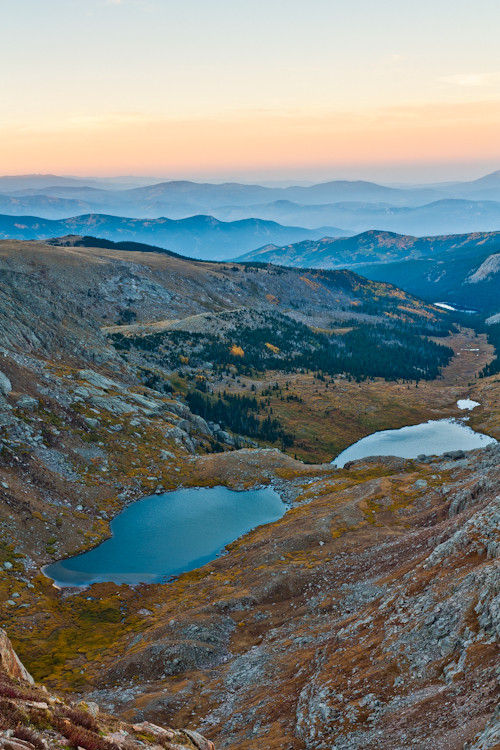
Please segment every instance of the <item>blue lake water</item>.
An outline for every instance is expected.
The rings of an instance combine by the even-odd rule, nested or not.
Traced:
[[[78,556],[45,566],[43,572],[59,586],[84,586],[97,582],[109,582],[133,584],[144,582],[161,582],[172,576],[201,566],[215,558],[227,544],[259,525],[275,521],[283,516],[287,508],[277,493],[269,488],[238,492],[223,487],[182,489],[148,497],[134,503],[113,519],[111,526],[112,537],[97,547]]]
[[[484,447],[489,444],[497,442],[494,438],[474,431],[462,422],[453,420],[436,420],[395,430],[388,430],[376,432],[358,441],[339,454],[331,463],[341,469],[347,462],[373,456],[395,456],[405,458],[416,458],[419,454],[438,455],[449,451],[462,450],[471,450]]]

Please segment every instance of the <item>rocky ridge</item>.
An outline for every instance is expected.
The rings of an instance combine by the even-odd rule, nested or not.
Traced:
[[[191,730],[178,731],[146,722],[130,725],[100,711],[99,706],[92,702],[67,703],[36,684],[20,661],[4,631],[0,629],[0,747],[4,750],[47,750],[77,746],[85,750],[160,750],[215,750],[213,743]]]

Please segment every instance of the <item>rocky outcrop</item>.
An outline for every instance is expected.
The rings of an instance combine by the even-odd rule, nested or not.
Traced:
[[[190,730],[183,730],[184,735],[193,743],[198,750],[215,750],[215,746],[213,742],[209,741],[197,732]]]
[[[0,732],[0,747],[3,750],[36,750],[36,746],[32,743],[21,739],[16,736],[14,731],[9,732]]]
[[[8,676],[14,679],[25,681],[31,684],[35,683],[32,677],[21,662],[14,650],[8,637],[4,630],[0,629],[0,669],[4,671]]]
[[[155,680],[184,673],[190,670],[214,667],[227,661],[230,637],[235,625],[231,618],[213,614],[211,617],[189,620],[189,616],[184,616],[180,622],[173,621],[165,626],[160,627],[151,634],[151,643],[145,647],[134,649],[117,662],[106,674],[104,678],[107,684],[126,683],[143,668],[143,664],[147,661],[149,678]]]
[[[500,745],[500,704],[495,710],[492,717],[485,727],[472,741],[465,744],[463,750],[496,750]]]
[[[466,281],[469,283],[475,283],[482,282],[490,276],[500,273],[500,254],[495,254],[488,257],[480,266]]]
[[[486,321],[487,324],[489,325],[493,325],[499,323],[500,323],[500,313],[494,315],[489,317]]]
[[[167,750],[215,750],[214,745],[195,730],[187,729],[177,730],[147,722],[130,725],[100,711],[95,703],[69,703],[37,686],[18,658],[5,632],[0,630],[0,749],[5,750],[46,750],[68,746],[91,750],[158,750],[159,746]]]

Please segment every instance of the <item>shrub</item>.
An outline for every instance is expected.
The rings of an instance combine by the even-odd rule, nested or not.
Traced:
[[[67,719],[59,719],[57,723],[57,731],[64,736],[72,747],[76,748],[80,747],[86,750],[120,750],[117,744],[107,740],[95,733],[81,726],[76,726]]]
[[[4,673],[0,673],[0,698],[12,698],[26,700],[40,700],[37,690],[27,685],[18,685],[7,677]]]
[[[19,724],[24,724],[28,723],[28,717],[26,713],[17,707],[13,701],[5,700],[0,700],[0,717],[2,718],[2,722],[8,725],[8,728],[12,728]]]
[[[53,725],[53,718],[51,713],[48,709],[38,708],[30,708],[29,719],[30,725],[40,731],[44,731],[52,729]]]
[[[60,714],[64,718],[69,719],[73,724],[78,725],[92,731],[96,732],[100,731],[98,725],[90,713],[82,709],[64,706],[64,707],[60,709]]]

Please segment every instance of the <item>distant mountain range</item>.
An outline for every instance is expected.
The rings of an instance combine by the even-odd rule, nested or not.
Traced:
[[[49,220],[31,216],[0,215],[0,239],[46,239],[67,234],[90,235],[114,241],[133,241],[171,250],[186,256],[202,259],[227,259],[261,245],[270,243],[283,244],[309,238],[317,239],[327,234],[342,235],[343,231],[334,227],[329,227],[313,230],[297,227],[288,227],[272,222],[255,219],[250,219],[233,222],[222,222],[210,216],[195,216],[180,220],[162,218],[149,220],[124,218],[100,214],[91,214],[59,220]]]
[[[339,203],[319,205],[308,205],[293,203],[289,201],[279,201],[247,207],[231,207],[214,209],[213,213],[216,217],[227,221],[240,219],[249,213],[262,219],[271,220],[290,225],[297,223],[305,227],[314,227],[331,224],[342,227],[348,227],[352,234],[372,229],[418,235],[444,234],[481,231],[494,231],[500,228],[500,202],[492,201],[475,201],[455,198],[444,199],[420,206],[412,207],[403,207],[380,203],[349,201]]]
[[[390,262],[428,257],[430,236],[434,254],[440,251],[435,237],[500,231],[500,170],[475,181],[416,186],[391,187],[365,181],[336,180],[307,186],[272,187],[255,184],[172,181],[144,185],[145,178],[124,177],[111,179],[63,177],[55,175],[0,176],[0,237],[18,239],[42,239],[69,234],[93,235],[113,241],[132,241],[155,245],[191,257],[214,260],[245,256],[249,260],[322,267],[355,267],[369,263]],[[371,231],[377,232],[379,240],[374,243]],[[402,251],[412,248],[408,258]]]
[[[417,235],[446,234],[500,229],[500,170],[475,181],[418,186],[390,187],[366,181],[337,180],[306,186],[274,187],[236,183],[217,184],[188,181],[172,181],[138,185],[144,178],[82,179],[49,175],[32,175],[0,178],[0,213],[21,216],[37,216],[44,219],[63,219],[82,214],[99,214],[138,219],[167,217],[171,219],[181,219],[199,215],[210,215],[227,222],[253,218],[309,229],[325,226],[342,227],[346,236],[371,229]]]
[[[371,202],[384,202],[393,205],[418,205],[449,196],[430,188],[392,188],[365,181],[354,181],[336,180],[309,186],[272,187],[234,183],[201,183],[189,181],[170,181],[129,189],[118,189],[115,183],[111,188],[92,179],[86,183],[72,178],[58,178],[54,176],[27,177],[0,177],[0,192],[9,195],[23,196],[43,193],[52,197],[75,198],[93,201],[98,197],[105,199],[103,193],[111,193],[105,198],[116,206],[183,205],[208,208],[224,206],[251,206],[255,204],[284,200],[312,205],[349,200]]]
[[[428,237],[415,237],[386,232],[370,231],[348,238],[325,238],[318,241],[308,240],[282,247],[268,246],[236,258],[237,261],[270,263],[287,266],[330,269],[349,268],[372,280],[388,282],[430,301],[441,301],[494,313],[500,311],[500,232]]]

